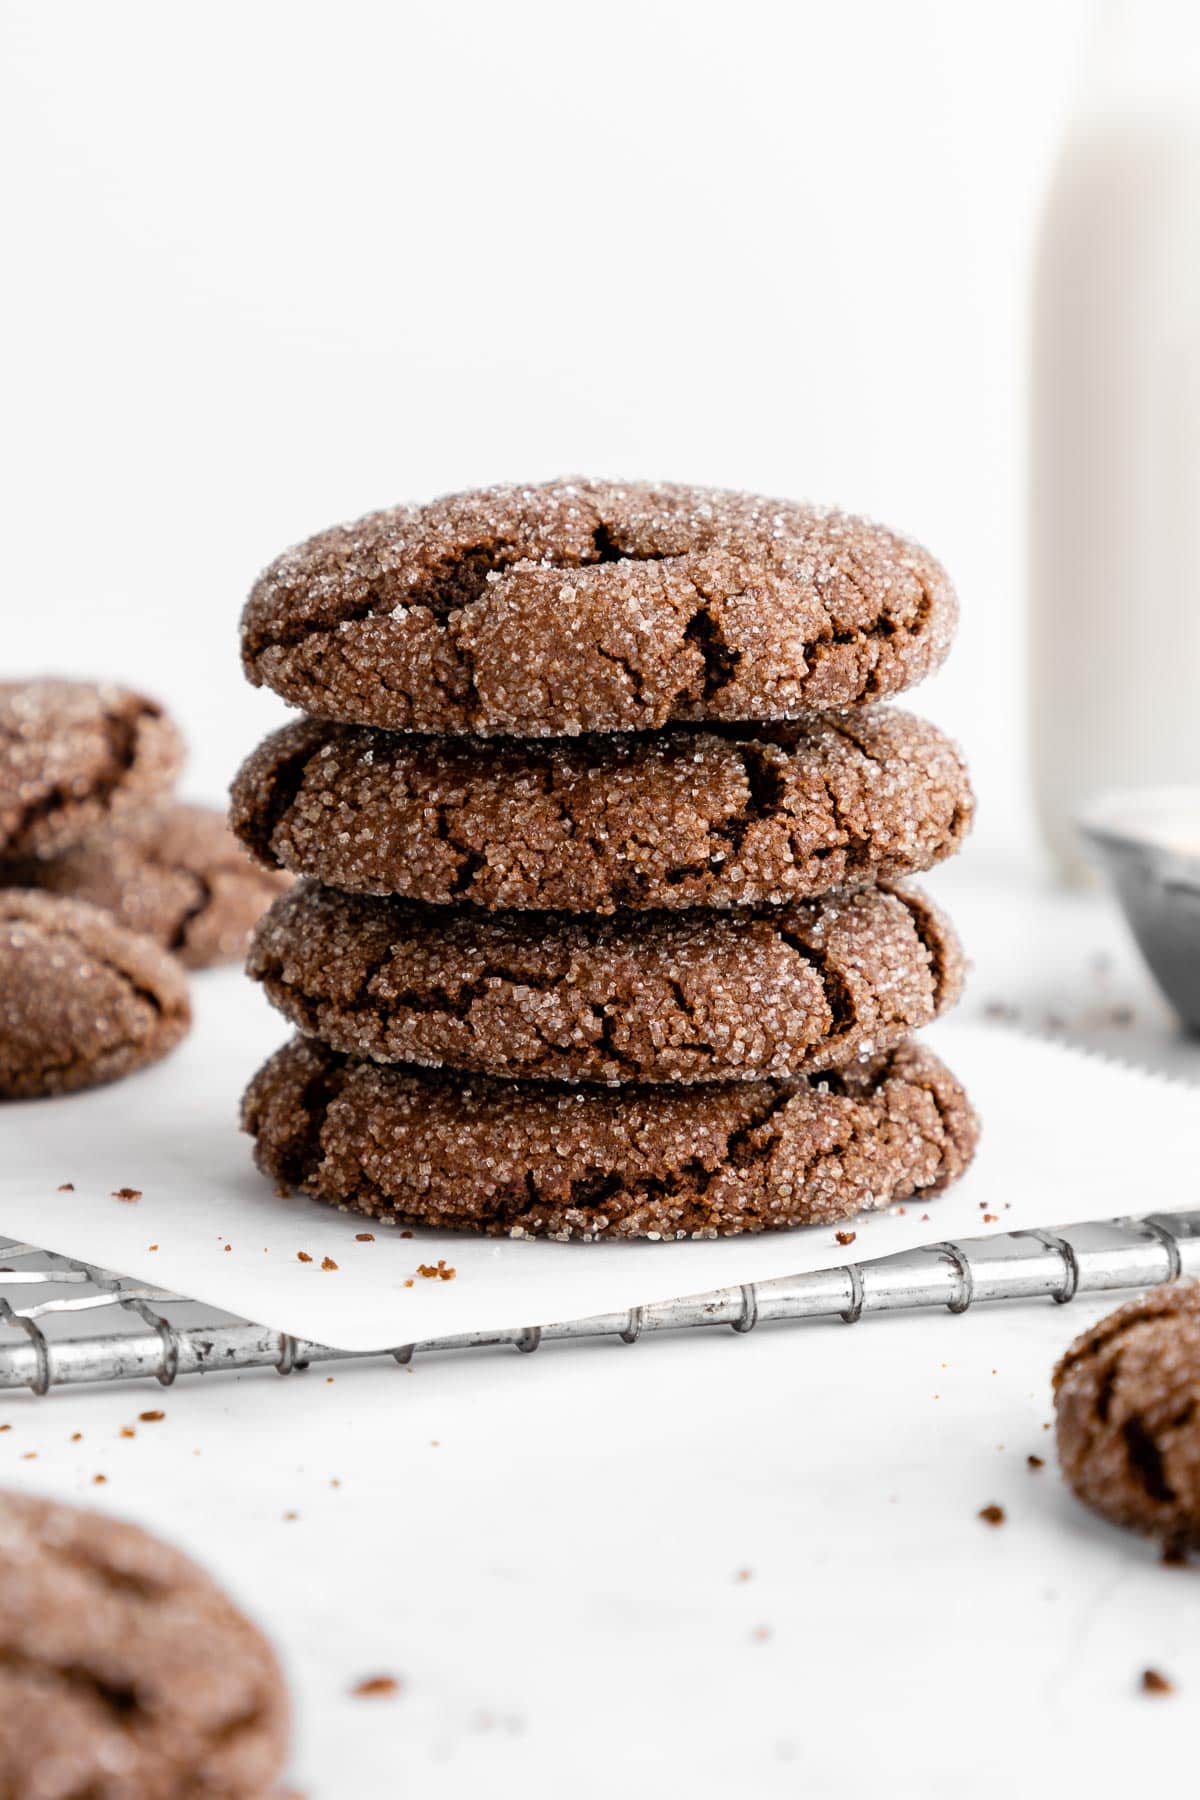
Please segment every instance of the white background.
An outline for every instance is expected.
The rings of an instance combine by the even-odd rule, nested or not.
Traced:
[[[1086,8],[1072,0],[839,0],[839,4],[484,4],[129,3],[6,1],[0,50],[0,156],[7,173],[0,311],[7,354],[3,418],[6,665],[132,678],[165,697],[192,738],[191,790],[216,797],[278,709],[240,683],[235,636],[239,604],[258,569],[292,540],[371,507],[485,482],[578,472],[710,482],[838,503],[910,530],[945,560],[962,594],[965,620],[952,664],[919,702],[967,741],[982,795],[979,846],[1020,843],[1024,816],[1022,650],[1026,326],[1030,258],[1050,160],[1068,108]]]

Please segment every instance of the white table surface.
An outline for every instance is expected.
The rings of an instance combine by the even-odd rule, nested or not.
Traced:
[[[224,1578],[280,1645],[294,1685],[297,1725],[292,1781],[309,1799],[563,1795],[910,1794],[1114,1793],[1192,1769],[1200,1674],[1195,1573],[1161,1568],[1153,1548],[1093,1521],[1066,1493],[1053,1467],[1048,1374],[1064,1344],[1112,1302],[1082,1300],[1065,1309],[1046,1304],[754,1332],[447,1358],[403,1371],[391,1365],[202,1381],[4,1399],[3,1480],[121,1512],[175,1538]],[[1020,1023],[1200,1084],[1200,1047],[1177,1034],[1103,900],[1055,894],[968,857],[931,884],[953,910],[977,964],[966,1011],[1015,1011]],[[354,1683],[378,1672],[400,1679],[394,1698],[353,1698]],[[1171,1698],[1145,1698],[1136,1683],[1147,1665],[1177,1682]],[[124,1440],[119,1429],[156,1404],[167,1416]],[[992,1501],[1008,1515],[997,1530],[976,1517]]]

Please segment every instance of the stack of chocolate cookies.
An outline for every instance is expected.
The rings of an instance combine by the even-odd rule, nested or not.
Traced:
[[[971,1160],[977,1125],[959,1082],[912,1034],[957,998],[962,958],[949,925],[906,878],[955,852],[974,804],[959,752],[933,725],[878,704],[936,667],[949,647],[957,606],[943,570],[913,543],[857,518],[745,495],[681,487],[577,481],[470,493],[329,530],[279,559],[255,586],[242,620],[245,671],[306,712],[254,751],[233,785],[232,824],[260,862],[304,877],[260,922],[248,967],[300,1033],[257,1073],[243,1107],[261,1168],[279,1182],[380,1219],[518,1236],[679,1239],[836,1220],[947,1184]]]

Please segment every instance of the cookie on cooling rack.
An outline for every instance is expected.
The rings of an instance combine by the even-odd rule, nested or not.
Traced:
[[[231,820],[242,841],[269,867],[284,867],[345,890],[489,907],[612,913],[616,908],[760,907],[931,868],[958,848],[970,825],[974,802],[962,758],[954,744],[934,726],[903,712],[881,707],[848,717],[714,731],[682,728],[641,736],[482,745],[300,720],[273,734],[246,760],[233,785]]]
[[[1108,1316],[1077,1339],[1060,1361],[1054,1376],[1058,1452],[1065,1476],[1080,1499],[1114,1523],[1161,1538],[1169,1547],[1200,1549],[1200,1284],[1156,1288]]]
[[[253,862],[231,832],[224,813],[216,808],[171,801],[126,815],[103,833],[94,835],[57,856],[0,865],[0,882],[40,889],[98,905],[128,929],[146,934],[193,969],[241,959],[254,925],[273,899],[290,884],[290,878]]]
[[[180,734],[155,701],[117,686],[77,681],[45,679],[0,684],[0,858],[54,855],[137,806],[168,791],[178,772],[183,754]]]
[[[890,530],[849,515],[747,494],[674,485],[561,480],[530,487],[494,487],[377,513],[320,534],[277,559],[254,587],[241,622],[246,674],[312,715],[397,730],[531,736],[656,729],[672,721],[783,718],[885,698],[909,686],[937,666],[949,647],[956,618],[956,600],[944,571],[925,550]]]
[[[571,1087],[424,1071],[345,1058],[314,1040],[296,1039],[276,1053],[254,1077],[243,1103],[243,1126],[255,1138],[258,1166],[278,1182],[374,1218],[498,1235],[596,1239],[716,1237],[834,1220],[948,1185],[971,1161],[978,1127],[963,1088],[931,1052],[914,1042],[834,1076],[684,1086]]]
[[[288,1750],[288,1704],[282,1674],[269,1644],[204,1573],[184,1555],[131,1524],[40,1498],[0,1492],[0,1794],[37,1800],[90,1796],[179,1800],[202,1794],[233,1800],[260,1800],[274,1791]]]
[[[348,894],[305,881],[277,901],[257,929],[247,965],[275,1005],[301,1030],[343,1052],[380,1061],[443,1066],[501,1076],[596,1082],[693,1082],[797,1074],[837,1067],[890,1048],[954,1002],[961,986],[962,956],[951,926],[918,890],[872,888],[764,912],[647,912],[600,919],[580,914],[490,913]]]
[[[86,903],[23,889],[0,890],[0,1098],[21,1098],[64,1093],[109,1081],[160,1058],[184,1036],[191,1021],[185,976],[176,961],[150,939],[122,928],[106,913]]]

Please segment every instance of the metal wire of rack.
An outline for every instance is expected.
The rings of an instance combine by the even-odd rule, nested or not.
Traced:
[[[570,1320],[427,1339],[368,1352],[339,1350],[216,1311],[188,1298],[31,1245],[0,1239],[0,1389],[26,1388],[45,1396],[53,1387],[150,1378],[168,1386],[181,1376],[266,1367],[285,1375],[314,1363],[361,1361],[390,1357],[403,1366],[419,1354],[509,1345],[528,1354],[547,1342],[611,1338],[628,1345],[652,1333],[725,1325],[742,1334],[762,1324],[825,1318],[854,1323],[871,1313],[940,1306],[956,1314],[985,1301],[1045,1298],[1064,1304],[1079,1294],[1149,1286],[1200,1274],[1200,1211],[1181,1211],[943,1242],[876,1259]]]

